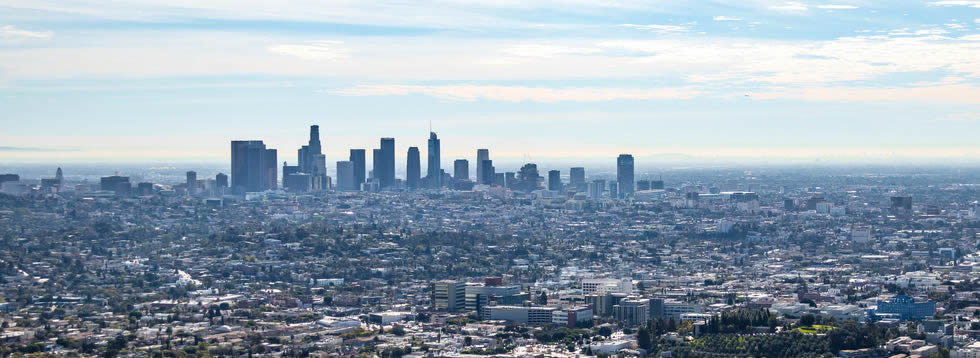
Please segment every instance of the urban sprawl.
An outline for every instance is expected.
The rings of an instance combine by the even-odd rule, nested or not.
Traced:
[[[488,149],[477,149],[475,160],[459,159],[443,170],[439,137],[430,133],[423,176],[420,149],[410,146],[405,157],[404,178],[396,178],[395,139],[385,137],[371,153],[355,148],[329,174],[316,125],[293,165],[280,164],[276,151],[259,141],[231,141],[230,172],[200,179],[193,170],[178,182],[131,181],[142,174],[107,175],[94,182],[58,168],[52,178],[26,178],[10,173],[0,177],[0,357],[36,355],[162,357],[216,356],[471,357],[980,357],[980,171],[976,168],[802,167],[739,169],[654,169],[636,172],[632,155],[619,155],[612,175],[589,173],[584,166],[540,172],[536,164],[526,163],[512,172],[494,164]]]

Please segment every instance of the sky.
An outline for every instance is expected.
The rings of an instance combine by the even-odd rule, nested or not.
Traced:
[[[915,1],[800,1],[732,0],[706,1],[615,0],[525,1],[512,0],[314,1],[196,0],[4,0],[0,12],[0,163],[38,163],[228,161],[232,139],[257,139],[279,150],[279,160],[295,162],[295,151],[307,140],[308,125],[319,124],[327,162],[346,159],[348,148],[377,148],[379,137],[395,137],[398,159],[411,145],[424,149],[430,126],[442,139],[444,168],[454,159],[475,157],[476,148],[489,148],[492,159],[518,161],[613,161],[618,153],[632,153],[640,163],[659,159],[724,161],[978,163],[980,146],[980,0]]]

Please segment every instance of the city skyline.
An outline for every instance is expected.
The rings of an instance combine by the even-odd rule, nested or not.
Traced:
[[[315,122],[323,127],[324,154],[329,158],[344,158],[343,148],[367,148],[379,136],[405,138],[426,135],[428,122],[448,140],[441,144],[443,158],[470,152],[470,145],[496,149],[496,158],[516,161],[528,154],[541,159],[602,158],[632,152],[638,159],[679,154],[719,162],[735,160],[925,163],[970,163],[980,158],[974,137],[980,129],[980,21],[969,1],[905,1],[880,4],[864,1],[718,1],[694,3],[580,1],[575,3],[433,2],[285,3],[273,14],[252,2],[190,2],[183,4],[145,0],[120,3],[110,9],[90,0],[67,3],[15,0],[0,13],[0,96],[5,130],[0,136],[0,160],[6,163],[224,161],[227,140],[260,137],[271,147],[290,148],[303,142],[291,130]]]

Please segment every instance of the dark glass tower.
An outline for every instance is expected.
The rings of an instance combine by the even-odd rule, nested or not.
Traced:
[[[406,180],[406,185],[408,188],[413,190],[418,188],[421,177],[420,160],[420,153],[418,147],[409,147],[407,155]]]
[[[394,183],[395,175],[395,142],[394,138],[381,138],[380,149],[380,154],[382,163],[380,176],[378,171],[375,172],[375,176],[380,179],[380,184],[381,188],[391,187]]]
[[[634,159],[632,155],[626,154],[621,154],[617,159],[617,181],[618,197],[623,198],[631,196],[635,192],[634,165]]]
[[[254,192],[275,189],[278,175],[277,160],[277,153],[275,149],[267,149],[262,141],[231,141],[231,185],[235,193]]]
[[[492,160],[487,159],[480,162],[479,167],[482,177],[478,178],[480,183],[486,185],[493,185],[495,180],[495,176],[493,164]]]
[[[427,165],[427,181],[430,187],[437,188],[441,186],[441,181],[442,177],[441,172],[441,164],[440,141],[435,132],[430,132],[430,136],[428,140]]]
[[[562,186],[560,175],[560,170],[550,170],[548,173],[548,190],[553,191],[560,191]]]
[[[366,166],[365,149],[351,149],[349,160],[353,163],[354,183],[354,190],[360,190],[361,186],[366,181]]]
[[[585,178],[585,168],[581,167],[572,167],[569,172],[570,180],[570,186],[575,188],[578,192],[583,192],[587,190],[587,184]]]
[[[476,180],[479,183],[483,184],[484,177],[483,170],[484,169],[482,164],[484,160],[489,160],[489,153],[488,149],[477,149],[477,159],[475,163],[477,175]]]
[[[458,159],[454,161],[454,179],[458,181],[462,181],[469,180],[469,164],[468,160],[464,159]]]

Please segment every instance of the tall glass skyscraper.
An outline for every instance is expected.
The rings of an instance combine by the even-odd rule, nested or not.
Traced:
[[[410,189],[417,189],[421,178],[420,167],[420,153],[418,147],[409,147],[407,155],[406,180],[406,186]]]
[[[232,169],[231,182],[233,190],[238,194],[276,189],[278,180],[277,153],[275,149],[268,149],[262,141],[231,141],[231,165]]]
[[[360,190],[362,185],[366,179],[366,166],[365,149],[351,149],[349,159],[352,163],[354,176],[354,190]]]
[[[621,154],[617,159],[617,181],[618,197],[623,198],[631,196],[635,191],[634,160],[633,156],[629,154]]]
[[[381,162],[380,165],[376,165],[375,173],[375,177],[379,179],[380,188],[385,188],[390,187],[394,184],[395,174],[395,138],[381,138],[380,147],[380,153],[379,153]]]
[[[560,191],[562,186],[560,175],[560,170],[550,170],[548,173],[548,190],[553,191]]]
[[[583,192],[587,191],[587,186],[585,178],[585,167],[574,167],[569,170],[570,179],[569,186],[575,188],[578,192]]]
[[[458,159],[454,161],[454,180],[460,181],[461,180],[469,180],[469,164],[468,160],[464,159]]]
[[[483,170],[485,169],[482,163],[487,160],[489,160],[489,153],[488,149],[477,149],[477,157],[476,164],[477,174],[476,179],[478,183],[485,184],[484,181],[485,176]]]
[[[441,164],[440,141],[435,132],[430,132],[430,136],[428,140],[427,165],[427,181],[429,186],[433,188],[441,187],[441,181],[442,177],[441,170]]]

